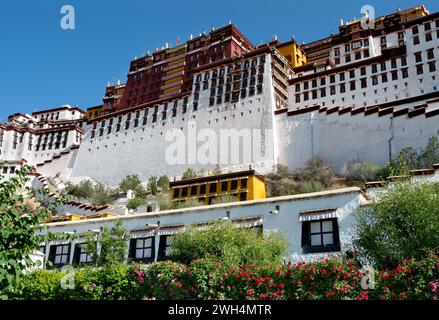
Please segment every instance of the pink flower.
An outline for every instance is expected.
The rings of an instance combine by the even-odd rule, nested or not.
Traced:
[[[93,288],[96,288],[96,284],[94,282],[92,285]]]

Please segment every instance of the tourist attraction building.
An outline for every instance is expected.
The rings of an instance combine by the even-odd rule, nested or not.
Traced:
[[[423,5],[376,18],[365,18],[341,23],[337,33],[308,44],[300,44],[293,38],[283,43],[276,38],[262,45],[254,45],[233,23],[202,34],[174,47],[167,45],[130,62],[126,82],[108,85],[101,104],[84,111],[76,107],[67,106],[35,112],[30,115],[17,113],[0,125],[0,159],[5,162],[2,174],[8,177],[24,164],[35,166],[34,188],[56,185],[55,176],[73,182],[89,178],[115,186],[127,175],[136,174],[145,182],[152,176],[166,175],[171,178],[172,195],[177,202],[192,197],[203,198],[207,205],[215,194],[207,188],[209,177],[188,184],[177,181],[188,168],[198,171],[212,169],[219,166],[228,177],[226,193],[236,193],[242,202],[159,213],[155,209],[140,215],[125,215],[125,211],[70,202],[61,210],[71,214],[69,221],[53,223],[53,231],[74,231],[79,234],[109,224],[120,218],[133,234],[133,239],[144,239],[131,244],[131,255],[141,249],[150,255],[132,258],[148,261],[156,260],[163,256],[168,245],[160,239],[186,226],[225,217],[237,224],[246,223],[252,226],[264,225],[264,230],[287,230],[292,242],[290,253],[300,255],[312,254],[301,234],[307,230],[304,222],[313,221],[312,230],[320,230],[321,238],[332,242],[325,245],[335,252],[342,247],[344,236],[351,225],[351,213],[362,204],[363,196],[358,188],[275,199],[261,199],[260,185],[251,191],[248,179],[246,190],[242,177],[238,177],[235,191],[229,178],[252,167],[260,176],[273,172],[278,164],[285,164],[293,171],[312,157],[319,155],[335,165],[339,171],[349,161],[369,161],[382,166],[405,147],[424,148],[430,138],[439,136],[439,79],[438,69],[439,47],[439,13],[429,13]],[[75,244],[53,250],[48,243],[44,249],[54,262],[77,260]],[[74,219],[75,214],[81,216],[85,213],[91,217],[97,215],[106,219]],[[222,190],[221,182],[217,181],[217,189]]]

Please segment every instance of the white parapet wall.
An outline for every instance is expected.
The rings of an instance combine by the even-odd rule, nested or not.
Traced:
[[[279,113],[277,120],[279,148],[279,162],[288,165],[291,170],[304,165],[309,158],[317,155],[322,157],[336,165],[337,169],[341,169],[346,162],[353,161],[369,161],[381,166],[385,165],[391,157],[395,156],[404,148],[410,146],[418,150],[424,148],[431,137],[439,138],[439,100],[424,105],[417,109],[407,110],[397,110],[393,107],[382,109],[378,107],[371,109],[352,109],[337,108],[329,109],[321,107],[313,107],[306,110]]]

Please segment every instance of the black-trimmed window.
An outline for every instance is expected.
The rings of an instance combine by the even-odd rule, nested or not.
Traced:
[[[86,251],[86,244],[84,243],[79,243],[75,245],[75,246],[73,258],[73,263],[79,265],[91,264],[93,261],[92,255]]]
[[[52,263],[54,267],[60,267],[69,263],[70,257],[70,251],[71,245],[69,244],[63,244],[61,245],[54,245],[50,246],[49,257],[48,261],[52,262]]]
[[[130,254],[129,256],[132,261],[147,263],[153,262],[155,253],[155,237],[148,237],[144,238],[130,239]]]
[[[337,219],[324,219],[326,220],[308,221],[304,221],[302,224],[302,249],[304,253],[334,252],[340,251],[340,242],[339,237],[338,224]]]
[[[244,178],[240,180],[240,188],[243,189],[247,189],[248,181],[248,179],[246,178]]]
[[[173,235],[161,235],[160,238],[157,261],[163,261],[168,259],[172,246]]]
[[[215,182],[211,183],[209,185],[209,193],[216,193],[217,191],[217,183]]]
[[[222,181],[221,184],[221,191],[223,192],[227,192],[228,190],[228,181]]]

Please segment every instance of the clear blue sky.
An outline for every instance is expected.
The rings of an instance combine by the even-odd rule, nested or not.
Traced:
[[[215,1],[201,0],[176,0],[156,1],[142,0],[72,1],[62,0],[27,1],[15,0],[0,3],[0,120],[5,121],[8,115],[16,112],[29,113],[37,109],[49,108],[64,104],[69,104],[84,108],[100,104],[107,81],[115,82],[118,78],[125,82],[130,60],[168,42],[173,45],[180,35],[182,42],[188,39],[190,33],[199,34],[204,28],[208,33],[212,26],[221,27],[231,20],[255,45],[269,40],[276,34],[280,40],[288,40],[293,34],[299,42],[310,42],[337,32],[340,18],[347,20],[361,16],[360,9],[365,4],[373,5],[378,16],[420,4],[422,2],[407,0],[387,1],[379,0],[359,1],[355,0],[313,1],[273,0],[269,1],[255,0],[219,0]],[[64,30],[60,28],[61,13],[60,8],[66,4],[74,5],[76,13],[76,30]],[[439,11],[439,0],[423,0],[430,12]]]

